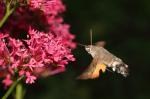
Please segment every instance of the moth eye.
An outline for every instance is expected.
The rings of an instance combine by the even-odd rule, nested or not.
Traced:
[[[91,49],[88,47],[85,48],[89,53]]]

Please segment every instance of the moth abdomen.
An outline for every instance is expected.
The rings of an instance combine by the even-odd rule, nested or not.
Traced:
[[[125,77],[127,77],[129,73],[128,72],[128,65],[127,65],[124,63],[117,65],[116,68],[116,72],[121,74]]]
[[[121,59],[117,58],[115,58],[117,59],[113,61],[110,67],[112,67],[112,70],[117,72],[118,73],[122,74],[125,78],[128,74],[128,65],[125,64]]]

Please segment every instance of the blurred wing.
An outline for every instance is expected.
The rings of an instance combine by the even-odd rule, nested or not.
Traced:
[[[104,47],[106,44],[106,42],[104,41],[100,41],[94,44],[97,46]]]
[[[92,62],[88,68],[78,77],[76,78],[79,79],[93,79],[99,77],[99,73],[101,69],[104,73],[105,72],[106,66],[100,63],[100,60],[98,60],[98,57],[94,57],[94,58]]]

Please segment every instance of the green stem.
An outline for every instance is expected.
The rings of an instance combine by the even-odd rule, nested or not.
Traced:
[[[23,99],[23,88],[21,83],[19,83],[16,87],[16,98],[14,99]]]
[[[0,22],[0,28],[1,28],[9,17],[14,11],[16,9],[15,5],[13,8],[10,8],[10,4],[9,2],[6,6],[6,12],[4,16]]]
[[[16,86],[24,77],[25,76],[22,76],[18,78],[11,86],[2,98],[3,99],[7,99],[8,97],[12,92]]]

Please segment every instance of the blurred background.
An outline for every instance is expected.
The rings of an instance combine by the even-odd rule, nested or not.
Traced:
[[[43,79],[38,80],[36,84],[32,86],[28,85],[26,89],[26,94],[25,99],[150,99],[150,1],[148,0],[87,0],[63,0],[67,7],[67,11],[64,15],[65,21],[71,25],[71,32],[76,35],[75,41],[84,44],[90,44],[90,34],[89,32],[91,28],[93,31],[93,43],[102,40],[106,41],[106,45],[105,48],[123,60],[127,64],[129,65],[130,75],[126,78],[119,74],[107,71],[98,78],[93,80],[76,80],[76,77],[81,74],[84,70],[90,63],[92,59],[90,55],[85,51],[83,47],[78,46],[74,51],[74,54],[76,58],[76,62],[70,63],[67,67],[66,72],[46,78],[41,78]]]
[[[76,80],[76,77],[81,74],[84,70],[90,63],[92,59],[90,55],[85,51],[83,47],[78,46],[76,50],[74,50],[74,54],[76,58],[76,62],[70,64],[67,68],[66,72],[47,78],[44,78],[37,82],[37,84],[33,86],[29,86],[26,90],[26,95],[25,99],[150,99],[150,1],[148,0],[88,0],[63,0],[67,7],[67,11],[64,15],[65,21],[71,25],[71,32],[77,36],[75,41],[84,44],[90,44],[90,34],[89,32],[92,27],[93,33],[93,43],[102,40],[106,41],[106,45],[105,48],[123,60],[129,65],[130,75],[126,78],[119,74],[107,71],[98,78],[93,80],[86,80],[84,81]]]

